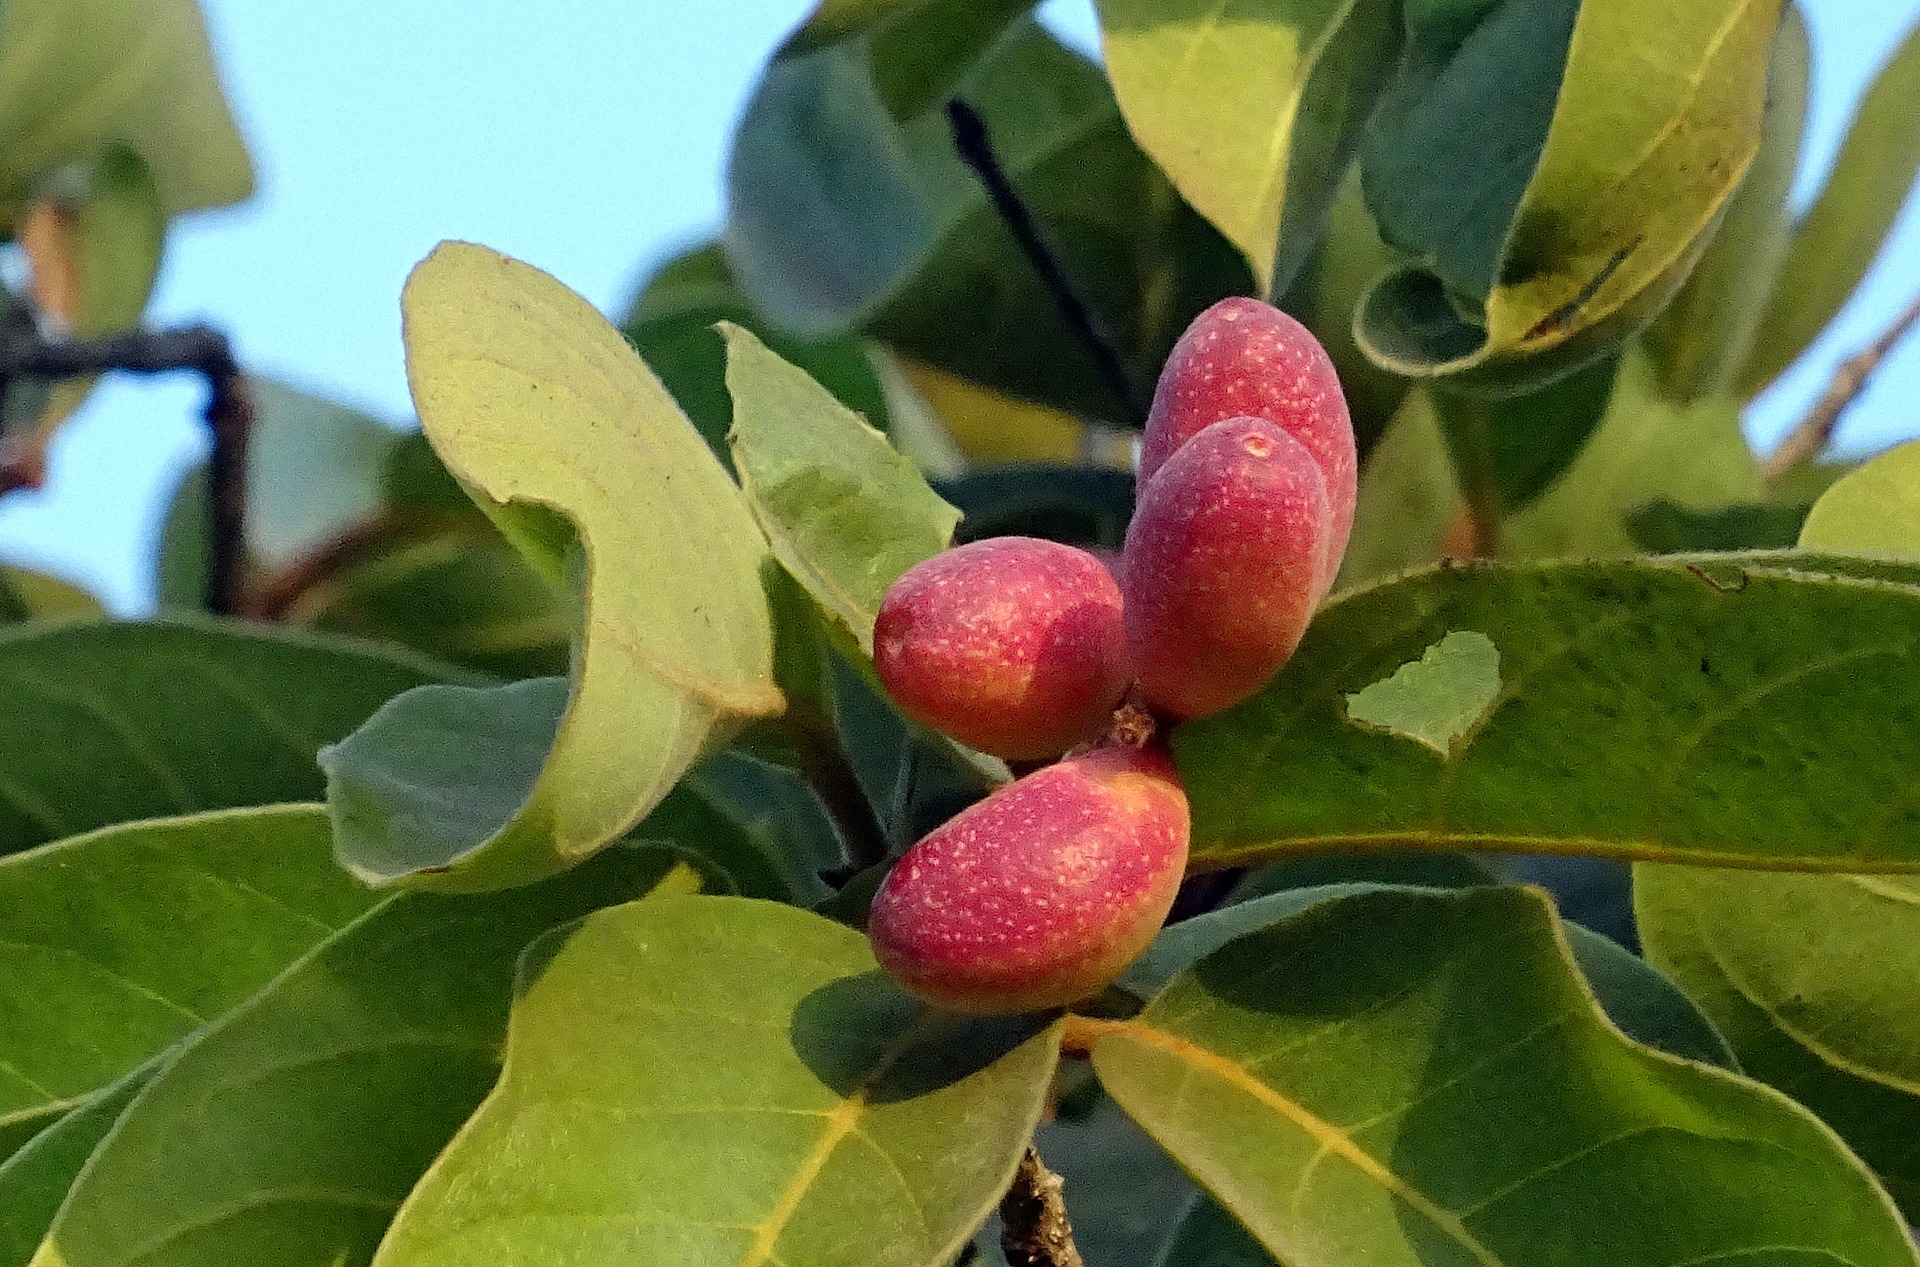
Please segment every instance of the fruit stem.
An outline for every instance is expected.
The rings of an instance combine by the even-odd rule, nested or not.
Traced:
[[[1019,1164],[1012,1183],[1000,1205],[1003,1227],[1001,1244],[1011,1267],[1083,1267],[1083,1260],[1073,1240],[1071,1224],[1063,1198],[1064,1180],[1047,1168],[1037,1151],[1029,1144]]]

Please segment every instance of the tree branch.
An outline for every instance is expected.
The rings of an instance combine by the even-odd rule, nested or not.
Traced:
[[[945,108],[956,152],[982,183],[995,209],[1047,289],[1070,328],[1086,348],[1113,394],[1127,409],[1135,426],[1144,425],[1148,404],[1126,365],[1119,343],[1068,275],[1063,261],[1047,244],[1035,219],[997,159],[983,118],[961,98],[949,99]]]
[[[1803,464],[1816,458],[1826,447],[1843,416],[1865,390],[1878,370],[1900,341],[1920,323],[1920,294],[1873,342],[1838,366],[1817,402],[1768,457],[1764,469],[1766,480],[1776,482]]]
[[[1016,1170],[1014,1181],[999,1206],[1003,1223],[1002,1246],[1011,1267],[1083,1267],[1083,1260],[1073,1240],[1071,1224],[1063,1201],[1063,1180],[1047,1168],[1037,1152],[1030,1144]]]
[[[206,606],[217,614],[231,614],[238,609],[245,564],[244,541],[246,453],[254,416],[252,399],[224,334],[202,325],[166,330],[134,330],[90,340],[48,339],[23,306],[0,336],[0,400],[14,379],[25,377],[59,381],[116,371],[148,375],[184,370],[200,374],[209,385],[203,417],[210,435],[209,477],[210,519]],[[37,487],[44,475],[41,445],[17,440],[0,450],[0,494],[21,487]]]

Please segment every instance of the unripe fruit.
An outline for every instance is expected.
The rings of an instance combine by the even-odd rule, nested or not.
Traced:
[[[1188,804],[1174,768],[1163,750],[1108,745],[1030,773],[959,814],[909,849],[884,881],[872,905],[867,929],[878,960],[907,990],[939,1006],[973,1013],[1006,1014],[1063,1006],[1106,987],[1151,943],[1169,911],[1186,866],[1189,832]]]
[[[982,751],[1017,761],[1052,757],[1102,731],[1129,684],[1118,586],[1106,566],[1083,550],[1040,539],[1008,537],[987,539],[943,552],[909,570],[885,595],[874,630],[875,666],[889,694],[908,715]]]
[[[1161,373],[1145,429],[1138,476],[1143,488],[1170,457],[1207,426],[1236,417],[1258,417],[1273,422],[1305,446],[1320,468],[1333,518],[1316,573],[1315,602],[1330,588],[1344,554],[1354,515],[1357,458],[1349,410],[1333,364],[1311,332],[1287,314],[1252,298],[1234,297],[1220,301],[1199,315],[1177,342]]]
[[[1213,424],[1182,446],[1143,487],[1126,539],[1123,591],[1127,644],[1142,691],[1157,709],[1183,719],[1206,716],[1230,707],[1257,691],[1290,656],[1305,632],[1318,598],[1316,579],[1329,529],[1330,508],[1319,466],[1300,442],[1266,419],[1239,418]]]

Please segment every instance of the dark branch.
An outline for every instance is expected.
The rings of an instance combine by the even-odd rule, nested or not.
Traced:
[[[1011,1267],[1083,1267],[1083,1261],[1072,1237],[1072,1230],[1063,1199],[1063,1180],[1046,1167],[1036,1150],[1029,1145],[1017,1169],[1014,1181],[999,1206],[1003,1224],[1002,1247]]]
[[[1880,367],[1902,339],[1920,323],[1920,295],[1877,337],[1836,369],[1821,397],[1767,459],[1764,473],[1771,483],[1818,456],[1826,447],[1843,416],[1865,390]]]
[[[1070,278],[1060,257],[1048,246],[1033,215],[1012,184],[994,152],[986,125],[980,114],[958,97],[949,100],[946,109],[955,150],[983,185],[995,209],[1055,301],[1066,322],[1088,350],[1113,394],[1129,410],[1133,424],[1143,425],[1147,412],[1147,404],[1127,365],[1116,339]]]
[[[192,371],[206,379],[209,397],[203,415],[212,442],[208,466],[210,528],[206,606],[215,613],[230,614],[238,609],[245,565],[244,542],[246,453],[254,415],[250,393],[224,335],[206,326],[193,326],[170,330],[135,330],[89,340],[71,341],[45,338],[27,310],[20,308],[0,339],[0,400],[9,384],[22,377],[59,381],[115,371],[140,374]],[[0,492],[40,484],[42,458],[39,444],[15,441],[0,451]]]

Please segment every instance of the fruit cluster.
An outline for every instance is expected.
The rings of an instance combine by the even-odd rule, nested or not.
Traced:
[[[1105,733],[1131,690],[1163,721],[1198,718],[1229,708],[1257,691],[1291,655],[1336,575],[1353,517],[1356,459],[1348,409],[1329,358],[1303,326],[1261,301],[1234,297],[1203,312],[1176,344],[1159,381],[1144,435],[1137,502],[1117,574],[1088,552],[1033,538],[996,538],[954,548],[908,571],[886,595],[874,630],[875,663],[883,684],[906,714],[980,750],[1023,763],[1070,755],[1025,775],[939,827],[907,851],[883,883],[870,910],[869,933],[879,961],[909,990],[943,1007],[1003,1014],[1066,1005],[1107,985],[1150,943],[1166,917],[1186,868],[1189,828],[1186,796],[1164,747]]]

